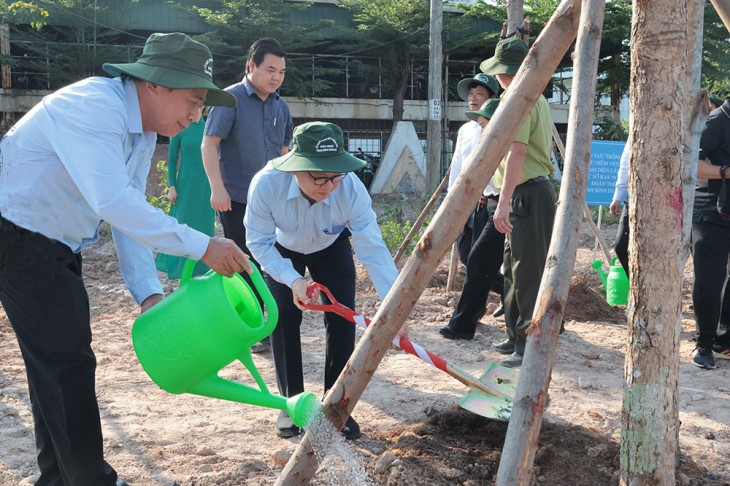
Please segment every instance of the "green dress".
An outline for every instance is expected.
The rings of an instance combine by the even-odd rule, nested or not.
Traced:
[[[202,161],[201,144],[204,132],[205,121],[202,117],[199,122],[190,124],[188,128],[171,139],[168,154],[168,169],[169,187],[175,186],[177,193],[177,200],[170,208],[170,216],[174,217],[180,222],[210,236],[214,234],[215,213],[210,203],[211,191]],[[159,253],[156,258],[157,269],[167,273],[169,279],[179,279],[185,259],[184,257],[174,256]],[[198,262],[192,275],[199,275],[204,273],[209,269],[204,263]],[[178,168],[178,159],[180,163]]]

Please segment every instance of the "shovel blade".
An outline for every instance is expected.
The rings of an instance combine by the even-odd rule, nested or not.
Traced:
[[[502,421],[509,421],[512,409],[512,403],[519,378],[519,371],[499,365],[492,361],[479,379],[488,389],[494,392],[496,396],[491,395],[479,389],[472,387],[468,393],[460,399],[459,405],[463,408],[484,417]]]

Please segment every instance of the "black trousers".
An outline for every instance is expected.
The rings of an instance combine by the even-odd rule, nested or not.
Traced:
[[[615,244],[614,245],[614,250],[621,264],[625,271],[627,276],[629,275],[629,255],[628,251],[629,241],[629,226],[628,203],[625,203],[620,216]]]
[[[504,268],[505,288],[504,301],[506,330],[510,341],[515,342],[515,352],[524,353],[527,335],[526,330],[531,322],[547,257],[556,209],[556,196],[552,185],[548,180],[533,183],[529,182],[516,186],[512,199],[510,221],[514,229],[505,239]]]
[[[486,221],[468,256],[466,266],[466,276],[463,289],[454,313],[449,323],[449,327],[457,333],[473,335],[478,321],[483,313],[490,289],[502,295],[504,291],[504,282],[503,277],[499,271],[503,261],[505,235],[499,232],[494,225],[492,218],[498,202],[498,196],[494,196],[487,199],[487,204],[478,209],[487,215]]]
[[[278,323],[271,337],[278,386],[280,394],[288,398],[304,391],[300,329],[303,313],[294,305],[291,288],[265,275],[267,283],[276,301],[279,311]],[[307,268],[312,279],[328,288],[338,302],[354,309],[356,277],[351,245],[349,239],[349,232],[345,231],[330,247],[308,255],[289,250],[277,244],[276,247],[283,257],[291,260],[296,270],[303,275]],[[324,313],[324,321],[326,333],[326,344],[324,378],[324,388],[325,392],[333,386],[355,347],[355,325],[347,320],[333,313]]]
[[[728,275],[728,258],[730,254],[730,226],[705,222],[701,222],[692,224],[692,252],[695,278],[692,293],[696,325],[698,334],[697,341],[699,347],[707,349],[711,348],[717,335],[717,329],[721,314],[721,304],[723,291]]]
[[[81,256],[72,252],[67,246],[36,233],[25,230],[0,217],[0,300],[15,332],[26,368],[34,425],[38,464],[41,475],[36,484],[59,486],[114,485],[118,474],[103,460],[103,442],[95,386],[96,359],[91,347],[91,334],[88,298],[81,274]]]
[[[249,256],[251,264],[256,266],[260,269],[258,262],[254,259],[246,245],[246,230],[243,221],[247,205],[239,202],[231,201],[231,211],[218,211],[225,237],[232,240],[238,245],[241,250]],[[263,307],[263,301],[259,295],[248,273],[244,271],[239,273],[247,283],[258,300],[260,305]]]

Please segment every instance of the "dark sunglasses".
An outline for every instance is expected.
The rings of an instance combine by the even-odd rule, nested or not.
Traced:
[[[314,176],[311,172],[307,172],[313,180],[315,185],[320,186],[324,186],[327,182],[331,182],[332,184],[336,184],[342,181],[346,175],[346,173],[344,173],[329,177],[321,176]]]

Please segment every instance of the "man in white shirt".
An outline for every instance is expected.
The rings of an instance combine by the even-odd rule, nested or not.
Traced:
[[[293,151],[272,161],[252,179],[244,221],[247,246],[264,271],[265,278],[279,308],[279,322],[271,336],[279,392],[284,396],[291,397],[304,391],[300,335],[303,304],[314,302],[318,295],[307,296],[308,283],[304,277],[306,269],[313,280],[326,286],[337,300],[347,307],[354,308],[356,276],[352,251],[366,268],[380,298],[384,299],[397,277],[397,270],[382,237],[368,192],[360,180],[352,173],[364,166],[365,162],[351,155],[344,149],[343,134],[339,127],[331,123],[311,122],[297,127],[294,132]],[[325,391],[332,387],[355,348],[355,326],[345,319],[332,313],[326,313],[324,317],[326,332]],[[302,433],[285,412],[281,412],[276,422],[276,433],[281,437],[291,437]],[[350,416],[342,431],[346,439],[356,439],[361,434],[357,422]]]
[[[208,48],[183,34],[153,34],[146,43],[141,58],[133,64],[104,64],[103,68],[116,78],[91,77],[66,87],[44,98],[7,133],[0,143],[0,300],[15,332],[26,365],[40,473],[37,484],[96,485],[127,485],[103,458],[103,442],[95,386],[96,361],[92,348],[88,298],[82,277],[81,250],[99,239],[99,228],[105,220],[111,227],[125,283],[143,312],[164,298],[152,255],[152,249],[204,261],[211,268],[227,276],[244,269],[251,271],[248,259],[233,241],[210,237],[177,222],[146,202],[145,185],[158,133],[172,137],[200,118],[204,105],[233,105],[235,99],[212,84],[212,58]]]

